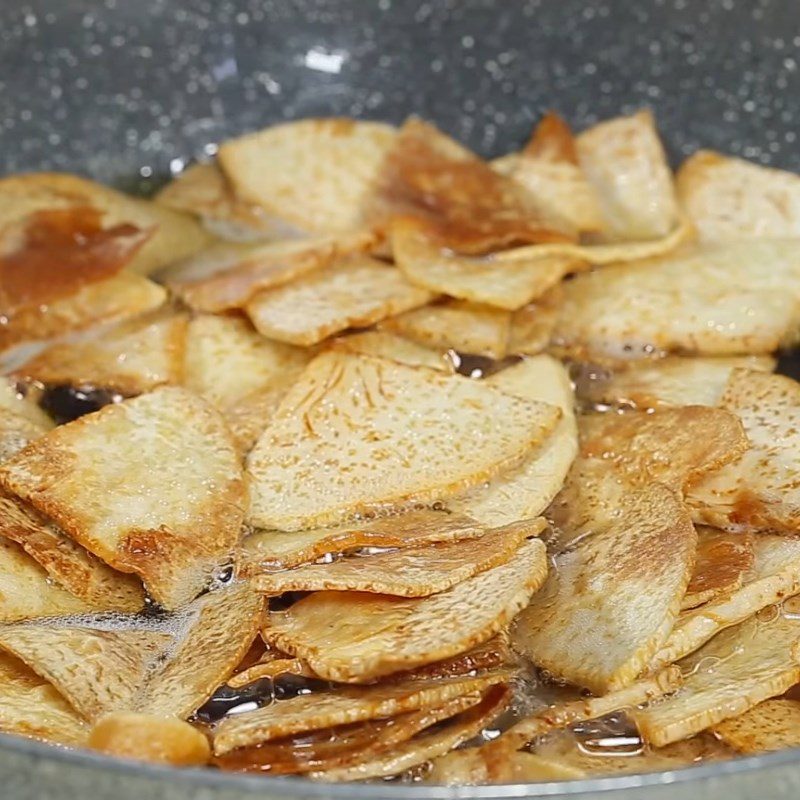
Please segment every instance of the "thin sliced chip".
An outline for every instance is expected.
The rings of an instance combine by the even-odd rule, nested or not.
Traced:
[[[693,566],[697,537],[688,512],[675,494],[660,484],[635,487],[623,476],[610,470],[605,480],[625,484],[625,493],[610,520],[600,520],[593,533],[577,543],[573,550],[559,554],[546,583],[514,623],[512,637],[516,647],[539,666],[562,678],[599,694],[629,685],[648,665],[652,657],[668,637],[678,613]]]
[[[564,220],[556,219],[542,209],[536,199],[519,184],[495,171],[484,161],[430,124],[413,117],[406,122],[395,139],[382,166],[374,201],[376,218],[385,225],[393,216],[410,216],[423,221],[430,232],[442,246],[464,254],[483,253],[521,242],[571,241],[575,233]]]
[[[443,591],[488,569],[506,563],[513,558],[525,539],[539,534],[547,524],[541,519],[515,523],[487,532],[478,538],[413,548],[403,548],[380,554],[348,557],[337,560],[330,564],[313,564],[271,573],[263,572],[254,579],[253,584],[257,590],[270,595],[278,595],[288,591],[346,590],[405,597],[423,597]]]
[[[597,697],[587,697],[554,704],[546,709],[515,723],[496,740],[481,748],[481,753],[491,774],[498,767],[502,768],[502,761],[509,753],[519,749],[550,732],[578,723],[602,717],[613,712],[632,709],[674,692],[683,683],[679,668],[673,666],[621,688]]]
[[[244,307],[259,292],[281,286],[327,266],[338,256],[344,256],[353,251],[362,251],[373,241],[369,236],[357,235],[347,238],[281,242],[251,245],[222,245],[206,250],[170,267],[165,277],[171,290],[193,309],[205,312],[217,312]]]
[[[399,714],[440,706],[453,699],[509,682],[514,673],[508,670],[495,670],[481,675],[386,684],[367,687],[339,687],[328,691],[301,695],[254,710],[226,717],[217,725],[213,745],[215,755],[223,755],[238,748],[266,742],[294,734],[308,732],[370,720],[395,717]]]
[[[17,369],[16,374],[25,379],[47,384],[80,386],[106,389],[130,396],[148,391],[165,384],[179,384],[182,380],[186,339],[187,317],[182,314],[162,314],[127,321],[110,328],[93,329],[75,338],[52,345]]]
[[[681,493],[688,483],[733,461],[747,449],[748,441],[738,417],[729,411],[699,405],[657,409],[651,412],[631,411],[623,414],[607,413],[585,415],[580,422],[582,458],[604,460],[627,474],[630,480],[639,483],[657,481]]]
[[[511,752],[503,756],[503,761],[497,768],[499,775],[497,782],[517,784],[581,779],[586,777],[586,771],[579,766],[570,764],[568,760],[549,754],[544,755],[530,752]],[[425,783],[441,786],[470,786],[490,783],[487,766],[479,746],[454,750],[434,760],[424,778]]]
[[[699,608],[683,613],[678,619],[668,639],[654,656],[652,662],[653,667],[671,663],[696,650],[722,630],[741,622],[769,605],[800,592],[800,539],[764,534],[753,538],[753,568],[743,577],[743,586],[728,596],[707,603]]]
[[[8,460],[30,443],[45,434],[51,426],[46,427],[28,418],[8,410],[0,406],[0,462]]]
[[[501,470],[515,465],[554,428],[561,410],[546,404],[513,398],[477,381],[364,356],[329,351],[316,358],[289,392],[248,459],[252,499],[249,521],[257,527],[293,530],[339,522],[364,512],[393,510],[420,502],[439,500],[489,478]]]
[[[129,224],[144,230],[152,230],[152,235],[129,266],[135,272],[149,274],[170,261],[184,257],[206,246],[211,238],[192,217],[149,201],[129,196],[105,186],[75,175],[59,173],[31,173],[6,177],[0,183],[0,230],[39,211],[94,208],[101,213],[104,227]]]
[[[545,546],[535,538],[524,545],[510,562],[481,573],[439,594],[424,598],[395,598],[358,592],[317,592],[299,601],[285,611],[271,613],[261,636],[266,642],[303,659],[323,678],[345,682],[364,682],[402,670],[449,658],[489,639],[505,627],[524,606],[544,581],[547,570]]]
[[[396,747],[388,754],[348,768],[334,769],[311,773],[311,778],[332,782],[362,780],[396,775],[444,754],[472,738],[489,725],[504,711],[511,701],[511,691],[503,687],[497,687],[485,693],[482,702],[452,719],[442,727],[421,734]]]
[[[0,493],[0,535],[17,543],[45,570],[50,578],[72,594],[85,601],[93,610],[134,612],[143,609],[145,601],[144,591],[140,580],[135,576],[118,572],[80,546],[30,507],[15,498]]]
[[[696,227],[700,238],[706,241],[725,241],[754,238],[788,238],[800,236],[800,177],[792,173],[759,165],[740,159],[701,149],[685,161],[678,172],[676,180],[680,202]]]
[[[739,753],[750,754],[767,752],[800,746],[800,704],[797,700],[783,699],[771,699],[758,704],[740,716],[723,721],[712,728],[713,733]]]
[[[597,404],[634,407],[643,410],[665,406],[702,405],[715,406],[719,404],[728,381],[734,369],[743,368],[765,372],[773,372],[776,359],[766,356],[720,357],[712,358],[687,358],[676,356],[649,362],[632,363],[625,368],[607,372],[586,367],[584,376],[577,379],[577,393],[586,400]]]
[[[402,337],[383,331],[373,330],[340,337],[333,341],[332,347],[338,350],[388,359],[412,366],[423,366],[443,372],[453,373],[454,369],[452,360],[444,353],[423,346]]]
[[[752,536],[745,534],[733,534],[698,525],[698,546],[693,574],[682,602],[682,610],[695,608],[707,602],[726,596],[740,588],[744,577],[754,566],[754,553]]]
[[[509,355],[538,355],[548,348],[556,325],[558,321],[563,294],[562,287],[558,285],[549,291],[535,302],[522,307],[512,314],[508,346],[507,351]]]
[[[237,453],[220,417],[194,395],[180,388],[165,388],[116,405],[111,405],[47,433],[1,467],[0,484],[32,505],[88,550],[121,571],[138,573],[153,597],[166,608],[175,608],[196,596],[210,581],[213,570],[229,558],[239,536],[246,499],[246,489]]]
[[[385,320],[381,327],[428,347],[443,350],[451,349],[465,353],[483,355],[497,359],[503,358],[508,350],[512,313],[501,309],[454,300],[422,307]]]
[[[740,417],[751,446],[738,459],[693,485],[686,498],[697,520],[728,530],[760,530],[793,533],[800,531],[800,384],[788,377],[745,370],[735,370],[731,377],[720,402],[721,406]]]
[[[485,532],[485,526],[461,514],[429,510],[418,510],[399,515],[330,528],[314,529],[289,533],[280,531],[256,531],[243,540],[240,570],[249,575],[257,573],[263,567],[288,569],[317,559],[330,553],[339,553],[362,548],[407,548],[436,543],[455,542],[482,536]]]
[[[229,678],[226,685],[232,688],[242,688],[258,681],[266,679],[271,680],[287,675],[295,675],[315,679],[319,677],[300,659],[285,657],[271,657],[263,659]]]
[[[222,411],[231,409],[251,395],[266,391],[278,384],[282,385],[289,379],[294,380],[311,358],[307,351],[285,344],[264,339],[244,319],[201,314],[190,321],[188,333],[186,363],[186,386],[204,397]],[[262,430],[269,418],[265,417]]]
[[[274,774],[300,774],[312,771],[347,767],[370,760],[409,739],[420,731],[480,703],[481,695],[477,693],[455,698],[436,708],[427,708],[386,719],[374,720],[303,734],[276,742],[241,748],[215,760],[215,765],[223,769]]]
[[[678,220],[678,206],[672,174],[651,111],[643,110],[627,117],[620,117],[603,122],[585,131],[577,137],[577,148],[580,165],[600,198],[600,206],[605,222],[604,229],[609,238],[620,240],[645,240],[663,237],[675,228]]]
[[[797,296],[800,291],[800,243],[796,240],[770,241],[762,240],[697,247],[677,254],[578,275],[564,286],[564,299],[559,323],[554,333],[554,343],[571,356],[584,361],[611,359],[625,361],[671,352],[706,355],[771,354],[786,338],[795,336],[800,318]]]
[[[264,601],[247,583],[241,582],[206,594],[196,600],[184,611],[185,621],[180,635],[163,659],[153,665],[135,701],[135,711],[162,716],[188,717],[207,701],[216,689],[226,681],[252,645],[262,621]]]
[[[10,378],[0,376],[0,410],[7,411],[24,418],[44,429],[51,429],[55,424],[52,419],[38,404],[39,394],[33,388],[20,385]]]
[[[230,181],[237,196],[262,208],[265,214],[310,232],[337,233],[361,227],[363,207],[385,156],[395,137],[395,129],[385,124],[337,118],[310,119],[273,126],[224,143],[220,148],[218,156],[220,166]]]
[[[85,719],[94,720],[106,713],[130,708],[152,662],[164,649],[171,638],[169,634],[159,630],[96,628],[76,622],[72,625],[59,624],[62,620],[44,620],[0,626],[0,648],[15,655],[54,686]]]
[[[85,744],[88,734],[88,728],[85,723],[53,686],[32,671],[21,661],[9,654],[0,651],[0,690],[4,699],[0,707],[0,731],[68,746],[80,746]]]
[[[558,283],[569,273],[578,271],[584,267],[583,262],[559,256],[500,262],[490,256],[481,258],[459,255],[441,246],[429,235],[425,226],[412,218],[395,218],[391,228],[391,245],[396,264],[411,282],[428,290],[475,303],[480,303],[503,309],[515,310],[538,298]]]
[[[238,240],[260,238],[284,239],[298,233],[294,227],[268,216],[256,205],[246,202],[236,196],[227,178],[215,161],[192,164],[156,194],[155,203],[200,217],[206,228],[221,238]]]
[[[302,277],[287,286],[256,294],[246,305],[246,311],[256,328],[266,337],[298,345],[312,345],[331,335],[351,327],[367,327],[385,318],[425,304],[433,298],[433,294],[408,282],[400,271],[374,259],[364,256],[341,261],[327,268]]]
[[[464,495],[448,501],[448,508],[464,513],[490,526],[506,525],[517,519],[537,516],[545,510],[561,488],[578,449],[577,427],[573,410],[573,396],[571,384],[566,370],[557,360],[545,355],[528,359],[486,378],[487,383],[508,394],[548,403],[561,408],[562,416],[551,436],[528,456],[521,466],[498,477],[484,486],[473,489]]]
[[[773,607],[767,619],[751,618],[718,634],[699,650],[681,661],[679,665],[685,676],[684,684],[672,697],[633,713],[640,732],[647,741],[656,746],[662,746],[688,737],[728,719],[738,716],[763,701],[781,694],[800,680],[800,664],[797,647],[800,637],[800,622],[795,615],[784,615],[778,607]]]
[[[0,536],[0,622],[13,622],[18,620],[74,613],[85,613],[92,610],[90,605],[52,582],[44,569],[25,553],[21,546]]]

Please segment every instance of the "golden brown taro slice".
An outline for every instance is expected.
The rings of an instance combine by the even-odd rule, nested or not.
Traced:
[[[93,610],[91,605],[52,582],[47,572],[17,544],[0,536],[0,622],[10,622],[31,618],[71,614],[87,613]]]
[[[126,396],[137,395],[165,384],[181,384],[183,376],[188,318],[184,314],[157,313],[124,322],[111,328],[99,327],[51,345],[18,368],[14,373],[22,378],[48,384],[97,387],[114,391]]]
[[[456,698],[482,692],[491,687],[507,683],[515,673],[501,669],[480,674],[424,680],[413,680],[362,687],[337,687],[328,691],[302,695],[257,709],[226,717],[217,727],[214,738],[214,753],[222,756],[238,748],[257,744],[299,733],[305,733],[369,720],[391,718],[403,713],[438,707]]]
[[[723,598],[740,588],[744,579],[754,566],[754,547],[752,534],[733,534],[703,526],[697,526],[698,542],[694,571],[682,602],[682,610],[695,608],[711,601]]]
[[[541,541],[535,539],[526,543],[508,563],[492,568],[441,593],[424,598],[400,598],[355,592],[317,592],[299,601],[285,611],[270,614],[261,635],[268,643],[305,660],[317,674],[326,679],[354,683],[365,682],[402,670],[411,669],[455,656],[489,639],[503,629],[525,605],[544,580],[547,569],[545,549]]]
[[[31,504],[84,547],[120,571],[138,573],[153,598],[166,608],[175,608],[197,595],[210,581],[214,569],[230,557],[239,536],[246,500],[246,489],[237,453],[221,418],[198,397],[180,388],[165,388],[101,410],[53,430],[3,465],[0,476],[3,487]]]
[[[0,731],[68,746],[80,746],[85,744],[89,731],[84,721],[51,684],[43,679],[14,656],[0,651],[0,693],[4,701],[0,704]]]
[[[740,716],[725,720],[712,728],[714,734],[740,753],[747,754],[766,752],[800,746],[800,702],[790,699],[773,699],[762,702]]]
[[[430,234],[424,224],[412,218],[396,218],[392,225],[390,241],[395,261],[410,282],[431,291],[467,301],[509,310],[515,310],[538,298],[561,281],[564,276],[582,268],[582,262],[567,257],[555,256],[535,257],[501,262],[491,256],[481,257],[459,255],[443,247]]]
[[[39,394],[34,387],[19,386],[11,377],[0,377],[0,410],[7,411],[25,418],[46,430],[54,427],[54,421],[38,405]]]
[[[797,332],[800,311],[797,296],[800,285],[800,243],[796,240],[751,241],[687,248],[674,254],[581,274],[565,285],[560,320],[553,335],[555,344],[564,352],[580,360],[629,361],[657,354],[677,353],[716,356],[771,353]]]
[[[697,230],[700,238],[706,241],[725,241],[755,238],[790,238],[800,236],[800,177],[792,173],[762,166],[707,150],[701,150],[685,161],[679,170],[676,178],[680,202]]]
[[[507,351],[508,355],[539,355],[549,347],[553,332],[558,321],[563,294],[562,286],[559,284],[540,297],[537,301],[522,307],[511,315],[510,330]]]
[[[511,701],[511,690],[507,687],[495,687],[485,693],[481,702],[450,720],[442,726],[436,726],[395,747],[388,753],[365,762],[353,766],[316,772],[311,774],[311,778],[332,782],[362,780],[396,775],[444,754],[472,738],[491,725],[496,718],[507,708]]]
[[[422,366],[451,374],[454,370],[453,362],[444,352],[429,348],[388,332],[379,330],[371,330],[340,337],[332,341],[331,346],[337,350],[388,359],[412,366]]]
[[[238,197],[260,207],[267,216],[312,233],[338,233],[363,227],[363,208],[387,151],[396,136],[394,128],[384,124],[339,118],[305,120],[278,125],[223,143],[219,151],[219,163]]]
[[[51,426],[45,426],[40,423],[0,406],[0,463],[11,458],[28,444],[46,433]]]
[[[17,543],[46,571],[49,578],[72,594],[81,599],[94,611],[121,611],[134,612],[144,608],[145,598],[143,587],[138,577],[116,571],[78,544],[32,508],[18,499],[0,492],[0,535]]]
[[[482,536],[486,529],[484,525],[461,514],[426,509],[411,511],[390,517],[361,521],[333,528],[322,528],[292,532],[267,530],[254,532],[242,541],[240,570],[248,575],[257,574],[263,567],[288,569],[317,559],[330,553],[339,553],[365,548],[407,548],[436,543],[455,542]]]
[[[656,481],[681,492],[688,483],[732,461],[746,450],[748,442],[739,419],[731,411],[701,406],[656,409],[651,412],[631,411],[623,414],[605,413],[582,416],[580,422],[581,458],[604,460],[626,474],[632,482],[643,483]]]
[[[315,358],[287,394],[247,460],[252,499],[249,522],[258,527],[294,530],[344,521],[364,512],[396,510],[416,503],[439,500],[478,483],[520,462],[554,428],[561,411],[549,405],[510,397],[485,384],[423,368],[405,366],[392,361],[330,351]]]
[[[149,274],[170,261],[184,257],[208,244],[211,238],[192,217],[149,201],[129,196],[92,181],[74,175],[57,173],[31,173],[4,178],[0,183],[0,230],[41,211],[91,209],[100,214],[103,228],[128,225],[152,232],[150,238],[130,264],[130,268],[139,273]]]
[[[283,382],[288,377],[295,379],[312,356],[307,350],[282,343],[268,340],[258,334],[246,320],[240,318],[210,315],[199,315],[190,320],[188,332],[185,382],[188,388],[201,395],[221,410],[228,410],[247,398]]]
[[[408,740],[417,733],[480,703],[482,695],[474,693],[452,699],[440,706],[414,711],[384,719],[372,720],[325,729],[239,749],[214,760],[215,766],[229,770],[275,774],[300,773],[349,767],[372,760]]]
[[[706,603],[698,608],[683,612],[678,618],[667,640],[654,656],[651,665],[655,667],[673,662],[694,651],[722,630],[741,622],[772,603],[777,603],[800,592],[800,540],[790,537],[763,534],[753,537],[753,567],[743,576],[742,587],[728,595]]]
[[[442,350],[454,350],[465,353],[487,356],[498,359],[503,358],[508,352],[512,316],[511,312],[489,306],[454,300],[449,300],[435,304],[424,306],[387,319],[382,324],[382,329],[390,331],[427,347]]]
[[[643,110],[630,116],[611,119],[594,126],[576,137],[579,163],[599,197],[601,213],[604,219],[604,231],[610,240],[647,240],[666,236],[678,224],[678,207],[672,174],[651,111]]]
[[[685,676],[683,686],[670,698],[633,712],[639,730],[647,741],[656,746],[661,746],[686,738],[728,719],[738,716],[763,701],[781,694],[800,680],[800,664],[797,645],[800,640],[800,622],[795,614],[784,614],[779,607],[770,607],[767,614],[753,617],[718,634],[699,650],[677,664]]]
[[[182,262],[170,266],[163,274],[163,278],[174,294],[196,311],[215,313],[244,307],[251,298],[261,291],[284,285],[327,265],[341,252],[364,249],[372,239],[357,235],[339,239],[324,238],[308,240],[247,244],[220,244],[194,255]]]
[[[738,459],[693,485],[686,496],[697,521],[730,530],[759,530],[794,533],[800,529],[800,390],[800,384],[788,377],[745,370],[735,370],[719,404],[741,418],[751,446]]]
[[[644,410],[665,406],[704,405],[718,406],[733,369],[742,368],[772,373],[776,360],[770,356],[694,357],[673,356],[653,361],[635,362],[624,368],[612,371],[592,370],[591,364],[583,368],[589,375],[577,381],[577,395],[595,404],[629,406]]]
[[[608,519],[601,518],[593,533],[579,541],[572,550],[559,554],[544,586],[515,621],[512,634],[515,647],[538,665],[558,677],[601,694],[633,683],[668,636],[676,618],[693,568],[697,537],[688,513],[676,494],[660,484],[638,487],[628,483],[615,514]],[[606,480],[625,483],[625,477],[612,474]]]
[[[421,220],[442,246],[464,254],[484,253],[522,242],[569,241],[575,237],[572,226],[546,212],[534,197],[519,184],[495,171],[485,162],[433,126],[413,117],[406,122],[395,139],[381,168],[372,210],[376,221],[385,225],[394,216],[408,216]]]
[[[451,543],[427,544],[421,547],[396,549],[381,554],[345,557],[328,564],[312,564],[275,572],[263,572],[254,578],[253,585],[258,591],[271,595],[278,595],[288,591],[349,590],[404,597],[423,597],[447,590],[456,584],[486,570],[507,562],[513,558],[526,538],[540,534],[546,524],[545,519],[539,519],[515,523],[489,531],[480,537]]]
[[[330,336],[346,329],[367,327],[385,318],[425,304],[433,298],[434,294],[410,283],[400,270],[367,256],[359,256],[339,261],[324,269],[315,271],[284,286],[258,293],[247,303],[246,310],[256,329],[266,337],[296,345],[313,345]]]
[[[571,383],[566,370],[557,360],[541,354],[492,375],[485,382],[507,394],[530,400],[542,401],[561,408],[562,416],[552,434],[537,448],[531,452],[520,466],[497,477],[485,485],[470,490],[463,495],[448,501],[448,508],[467,514],[488,525],[496,526],[509,524],[517,519],[533,517],[543,512],[561,488],[578,448],[577,429],[573,407],[573,395]]]

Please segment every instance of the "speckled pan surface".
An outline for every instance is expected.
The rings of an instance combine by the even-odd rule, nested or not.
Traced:
[[[286,118],[338,114],[398,121],[413,112],[430,119],[489,156],[521,143],[544,108],[556,108],[577,126],[645,105],[653,106],[675,159],[702,145],[800,171],[800,5],[794,0],[428,0],[0,0],[0,174],[37,169],[69,170],[144,191],[227,136]],[[401,786],[323,786],[295,780],[243,778],[205,772],[133,767],[87,754],[73,754],[0,735],[0,799],[5,800],[243,800],[247,798],[361,798],[530,797],[563,794],[576,798],[602,797],[612,800],[795,798],[800,790],[800,768],[795,751],[719,764],[679,773],[575,783],[452,790]]]

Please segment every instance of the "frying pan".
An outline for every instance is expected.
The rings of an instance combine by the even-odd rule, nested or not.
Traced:
[[[520,145],[543,110],[555,108],[577,127],[644,106],[653,107],[674,162],[702,145],[800,172],[800,17],[796,0],[596,0],[350,0],[0,0],[0,173],[43,169],[68,170],[146,194],[192,159],[214,152],[215,144],[226,137],[285,119],[336,114],[398,122],[412,112],[431,120],[488,157]],[[326,786],[296,779],[233,776],[204,770],[177,771],[66,751],[0,734],[0,796],[5,800],[242,800],[246,798],[353,800],[567,796],[613,800],[661,799],[682,795],[700,800],[797,797],[800,790],[800,752],[790,751],[670,772],[565,783],[451,789],[394,784]]]

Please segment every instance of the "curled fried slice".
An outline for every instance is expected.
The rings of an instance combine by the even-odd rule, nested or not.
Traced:
[[[439,594],[423,598],[400,598],[353,592],[318,592],[299,601],[285,611],[272,613],[261,635],[266,642],[303,659],[323,678],[346,682],[364,682],[402,670],[421,666],[452,657],[488,640],[507,625],[544,581],[547,567],[544,544],[535,538],[523,545],[511,561],[483,572]]]
[[[800,592],[800,540],[781,536],[762,534],[753,538],[753,566],[743,577],[743,585],[737,590],[728,595],[681,614],[667,640],[654,656],[652,663],[653,667],[671,663],[694,651],[722,630],[741,622],[767,606]]]
[[[287,569],[315,560],[327,554],[372,547],[383,548],[408,548],[428,544],[459,541],[484,535],[485,526],[463,515],[429,510],[421,510],[390,517],[374,519],[334,528],[314,529],[289,533],[280,531],[258,531],[245,538],[242,544],[242,564],[239,569],[246,575],[258,574],[262,566]]]
[[[488,525],[498,526],[508,524],[517,519],[532,517],[542,513],[561,488],[578,448],[577,429],[573,407],[572,386],[565,368],[550,356],[543,355],[528,359],[486,378],[487,383],[508,394],[531,400],[546,402],[561,409],[562,416],[551,436],[528,456],[521,466],[498,477],[484,486],[473,489],[462,496],[448,501],[448,507],[469,515]]]
[[[403,713],[441,706],[453,699],[485,690],[493,686],[506,683],[514,673],[507,670],[495,670],[481,675],[405,682],[365,687],[340,687],[330,691],[302,695],[254,710],[227,717],[217,726],[213,744],[215,755],[220,756],[239,748],[261,743],[291,735],[376,719],[391,718]]]
[[[395,130],[389,125],[339,118],[323,119],[309,119],[277,125],[226,142],[220,148],[218,156],[220,166],[230,181],[237,196],[260,207],[265,215],[313,233],[337,233],[363,227],[363,209],[387,151],[395,140]]]
[[[779,607],[771,607],[766,618],[753,617],[718,634],[699,650],[681,661],[679,665],[685,677],[683,685],[672,697],[632,713],[645,740],[656,746],[662,746],[688,737],[728,719],[738,716],[763,701],[781,694],[800,679],[800,664],[797,647],[800,637],[800,623],[795,614],[784,614]]]
[[[789,699],[770,699],[757,705],[739,716],[726,720],[712,727],[713,733],[738,752],[748,754],[767,752],[800,746],[800,702]]]
[[[643,410],[665,406],[704,405],[713,406],[718,405],[731,375],[736,368],[743,368],[765,372],[772,372],[775,366],[775,359],[767,356],[695,358],[675,356],[652,361],[634,362],[625,368],[612,371],[592,370],[590,366],[585,369],[585,377],[577,380],[577,394],[592,403],[617,406],[630,406]]]
[[[615,513],[605,520],[601,517],[592,534],[579,541],[572,550],[559,554],[544,586],[514,623],[512,635],[515,646],[536,664],[557,676],[598,693],[622,688],[634,681],[667,638],[675,620],[692,571],[697,539],[689,514],[674,492],[657,483],[638,488],[610,470],[603,481],[622,484],[625,489]]]
[[[396,218],[391,227],[391,246],[396,263],[411,282],[428,290],[464,300],[509,310],[515,310],[536,299],[561,281],[564,276],[583,268],[583,262],[567,257],[550,256],[501,262],[491,257],[473,257],[458,255],[444,248],[433,239],[425,226],[412,218]]]
[[[272,339],[298,345],[313,345],[334,334],[351,327],[367,327],[385,318],[425,304],[433,298],[432,293],[409,282],[399,270],[367,256],[361,256],[339,261],[329,267],[298,278],[288,285],[258,293],[246,304],[246,312],[259,332]]]
[[[752,536],[745,534],[732,534],[702,526],[697,526],[698,546],[693,574],[682,602],[682,610],[695,608],[707,602],[725,597],[741,587],[744,578],[754,566],[754,548]]]
[[[17,369],[16,374],[23,378],[47,384],[82,386],[106,389],[130,396],[145,392],[164,384],[179,384],[182,380],[188,318],[182,314],[161,314],[126,321],[110,328],[93,329],[70,339],[52,345]]]
[[[508,311],[488,306],[452,300],[418,308],[385,320],[381,327],[430,348],[441,350],[454,350],[465,353],[483,355],[497,359],[503,358],[508,351],[512,314]]]
[[[218,415],[196,396],[180,388],[164,388],[117,405],[112,405],[47,433],[1,467],[0,480],[4,488],[28,502],[88,550],[119,571],[138,573],[153,597],[167,608],[175,608],[196,596],[210,581],[213,570],[230,556],[239,536],[247,494],[238,457],[225,427]]]
[[[700,150],[685,161],[678,172],[676,180],[680,202],[697,229],[700,238],[706,241],[725,241],[754,238],[790,238],[800,236],[800,178],[792,173],[766,167],[707,150]]]
[[[187,387],[201,395],[221,410],[229,411],[248,398],[295,379],[312,356],[304,349],[266,339],[257,333],[244,319],[212,315],[198,315],[191,320],[188,331],[185,383]],[[261,429],[266,426],[269,417],[265,417]]]
[[[478,538],[466,539],[450,543],[428,544],[421,547],[402,548],[375,555],[345,557],[328,564],[313,564],[276,572],[263,572],[254,578],[253,585],[259,591],[269,595],[278,595],[288,591],[348,590],[403,597],[422,597],[441,592],[490,568],[506,563],[513,558],[525,539],[539,534],[547,524],[542,518],[512,524],[486,532]]]
[[[422,366],[451,374],[454,370],[453,363],[445,354],[385,331],[372,330],[341,337],[332,341],[332,347],[339,350],[388,359],[412,366]]]
[[[472,738],[489,725],[504,711],[511,701],[511,691],[506,687],[496,687],[486,692],[482,701],[477,705],[453,718],[443,726],[421,734],[394,748],[390,753],[354,766],[311,773],[313,779],[335,782],[367,779],[395,775],[446,753]]]
[[[745,370],[735,370],[721,399],[721,406],[739,416],[751,445],[738,459],[693,485],[686,496],[697,520],[729,530],[760,530],[797,533],[800,528],[800,384],[788,377]]]
[[[796,297],[800,284],[800,244],[797,240],[753,241],[688,248],[675,254],[580,274],[565,285],[560,320],[554,333],[554,343],[566,354],[583,361],[626,361],[673,352],[714,356],[770,353],[797,331],[800,313]]]
[[[88,729],[84,721],[51,684],[29,669],[22,661],[7,653],[0,652],[0,689],[4,701],[0,705],[0,731],[68,746],[81,746],[86,744]]]
[[[376,218],[385,224],[392,216],[410,216],[421,220],[442,246],[467,254],[483,253],[521,242],[569,241],[575,234],[565,221],[554,218],[539,206],[539,202],[519,184],[497,172],[471,152],[434,127],[413,117],[406,122],[395,139],[381,168],[374,205]]]
[[[49,577],[72,594],[85,601],[93,611],[117,611],[134,612],[143,609],[145,601],[144,591],[140,580],[135,576],[116,571],[68,537],[56,526],[50,523],[31,507],[10,496],[0,493],[0,534],[17,543],[46,570]]]
[[[250,522],[259,527],[290,530],[342,521],[364,512],[404,508],[416,502],[442,499],[520,462],[554,427],[561,413],[556,407],[513,398],[479,382],[365,356],[328,352],[316,357],[289,392],[248,458],[251,493]]]
[[[508,355],[538,355],[548,348],[553,332],[558,321],[563,294],[560,284],[540,297],[536,302],[527,305],[512,313],[509,340],[507,349]]]

